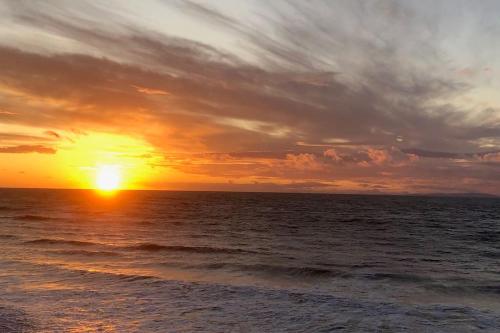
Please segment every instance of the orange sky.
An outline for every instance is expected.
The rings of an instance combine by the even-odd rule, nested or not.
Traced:
[[[0,68],[0,187],[95,188],[100,169],[109,165],[120,171],[120,188],[139,189],[391,193],[480,192],[500,194],[500,115],[498,108],[497,56],[492,50],[487,31],[475,15],[464,15],[459,21],[437,9],[431,14],[423,4],[390,2],[357,6],[345,0],[333,3],[319,0],[308,3],[277,3],[272,7],[262,1],[250,1],[239,7],[231,1],[163,3],[149,1],[133,3],[92,1],[0,2]],[[485,3],[475,9],[483,13],[482,20],[498,26]],[[478,62],[475,51],[464,46],[482,47],[482,62]]]

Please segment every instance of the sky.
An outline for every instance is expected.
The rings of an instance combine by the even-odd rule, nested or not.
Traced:
[[[432,0],[368,1],[345,0],[275,1],[254,0],[182,1],[169,0],[123,1],[29,1],[0,0],[0,187],[94,188],[102,170],[119,170],[121,188],[136,189],[266,191],[352,193],[500,193],[500,45],[497,41],[500,32],[499,1]]]

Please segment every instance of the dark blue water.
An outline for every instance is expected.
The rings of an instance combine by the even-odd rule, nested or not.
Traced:
[[[500,198],[466,198],[247,193],[155,192],[122,192],[113,197],[103,197],[89,191],[22,190],[0,190],[0,332],[11,332],[334,332],[500,332]]]

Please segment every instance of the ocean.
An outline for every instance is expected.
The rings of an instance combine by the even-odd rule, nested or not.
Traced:
[[[1,189],[0,194],[0,332],[347,332],[500,332],[500,198],[466,198],[305,194],[142,191],[123,191],[107,198],[92,191],[68,190],[27,190]]]

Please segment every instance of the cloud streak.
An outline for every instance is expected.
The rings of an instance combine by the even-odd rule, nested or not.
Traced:
[[[55,154],[56,152],[57,151],[53,148],[39,145],[20,145],[18,146],[0,147],[0,153],[7,154],[24,154],[29,153],[50,154]]]

